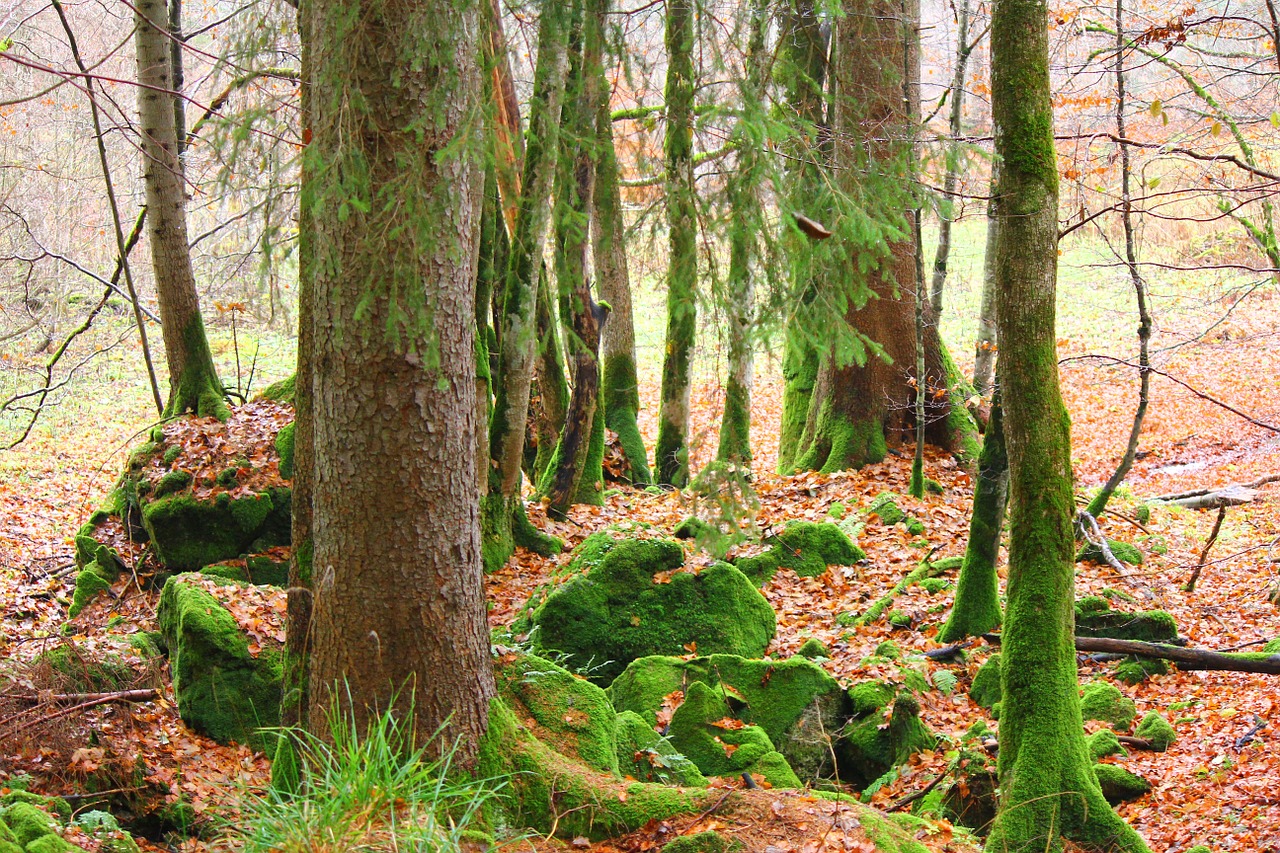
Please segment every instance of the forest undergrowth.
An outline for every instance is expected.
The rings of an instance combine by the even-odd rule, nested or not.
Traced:
[[[1193,593],[1182,588],[1204,549],[1217,513],[1157,506],[1145,523],[1137,521],[1137,506],[1160,494],[1253,481],[1280,471],[1280,300],[1253,297],[1248,311],[1233,312],[1204,337],[1197,322],[1161,328],[1154,344],[1158,368],[1185,384],[1156,375],[1138,461],[1102,525],[1109,537],[1138,545],[1145,561],[1122,572],[1084,562],[1078,566],[1077,597],[1111,588],[1132,596],[1141,607],[1167,609],[1193,648],[1253,650],[1280,635],[1280,608],[1268,602],[1280,557],[1280,483],[1261,486],[1253,503],[1229,509]],[[1199,842],[1224,851],[1280,850],[1280,750],[1276,749],[1275,675],[1171,671],[1124,689],[1141,715],[1155,709],[1175,723],[1178,740],[1166,753],[1131,751],[1123,764],[1152,782],[1153,792],[1118,809],[1158,851],[1181,851]],[[5,658],[21,661],[68,640],[82,649],[139,630],[154,630],[155,594],[128,582],[69,624],[65,613],[73,585],[73,535],[113,483],[138,423],[67,416],[0,457],[0,630]],[[832,651],[824,666],[840,679],[901,678],[899,663],[863,661],[888,639],[908,654],[938,648],[934,637],[950,606],[952,590],[908,589],[892,605],[901,616],[854,627],[841,624],[841,614],[861,613],[923,560],[964,554],[973,480],[951,460],[931,452],[925,472],[944,486],[943,493],[899,504],[926,527],[923,537],[869,518],[857,542],[868,554],[864,563],[803,579],[784,569],[764,591],[778,616],[778,635],[770,651],[786,657],[812,637]],[[56,794],[88,781],[154,790],[161,782],[203,814],[234,815],[235,791],[267,779],[268,760],[242,746],[223,747],[185,730],[170,699],[96,707],[75,718],[19,732],[7,705],[0,709],[0,763],[6,773],[31,772]],[[906,494],[911,451],[853,473],[775,475],[781,390],[774,363],[763,362],[753,401],[755,524],[765,534],[794,519],[818,520],[865,507],[883,490]],[[1082,499],[1107,478],[1123,449],[1136,399],[1135,370],[1093,355],[1116,342],[1064,336],[1059,341],[1064,391],[1071,413],[1077,492]],[[574,507],[567,521],[551,522],[534,506],[532,520],[572,544],[616,521],[642,522],[667,532],[698,508],[690,493],[654,493],[624,488],[610,492],[604,507]],[[963,662],[933,665],[954,674],[954,688],[921,691],[922,719],[936,732],[957,740],[983,712],[967,696],[967,683],[995,647],[978,642]],[[487,578],[491,625],[504,625],[567,554],[548,560],[520,550],[503,570]],[[803,803],[717,819],[751,824],[780,851],[821,850],[830,836],[817,818],[805,825]],[[948,764],[946,744],[921,755],[870,799],[882,809],[927,786]],[[698,470],[713,456],[723,392],[705,382],[694,391],[693,468]],[[262,635],[283,640],[283,602],[262,595],[242,604],[236,619]],[[656,382],[644,386],[641,427],[650,445],[656,435]],[[652,849],[653,826],[637,837],[597,843],[596,851]],[[1084,662],[1081,681],[1102,673],[1107,665]],[[208,842],[188,841],[186,849],[202,849]]]

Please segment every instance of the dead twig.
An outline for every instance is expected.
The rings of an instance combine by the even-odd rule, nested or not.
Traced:
[[[1190,593],[1194,592],[1195,586],[1208,557],[1209,552],[1216,542],[1228,507],[1224,504],[1218,507],[1218,512],[1210,534],[1201,552],[1197,563],[1183,587],[1183,591]]]

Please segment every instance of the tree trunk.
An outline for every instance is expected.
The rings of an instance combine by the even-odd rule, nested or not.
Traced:
[[[545,262],[539,266],[538,292],[536,314],[538,340],[534,374],[535,393],[531,399],[524,455],[524,469],[532,484],[540,484],[545,473],[552,464],[561,431],[565,424],[570,402],[570,390],[550,278]]]
[[[840,353],[826,352],[817,373],[803,435],[798,443],[795,467],[829,472],[881,461],[891,444],[911,441],[917,382],[915,317],[918,268],[914,244],[914,214],[908,194],[899,190],[900,212],[882,211],[887,221],[896,215],[898,222],[881,227],[899,236],[889,244],[887,258],[859,257],[852,262],[828,264],[828,276],[838,282],[850,305],[845,320],[858,337],[874,342],[877,350],[850,364]],[[888,194],[912,167],[913,106],[918,98],[918,52],[914,36],[919,6],[908,4],[906,21],[900,4],[884,0],[849,0],[835,30],[835,179],[848,197],[880,191]],[[976,446],[976,428],[964,407],[955,405],[948,361],[932,315],[926,311],[924,334],[926,373],[920,380],[927,392],[927,436],[934,445],[970,453]],[[904,82],[904,69],[914,78]]]
[[[994,370],[997,359],[997,343],[996,310],[998,295],[996,280],[996,247],[998,238],[999,224],[995,211],[994,198],[987,206],[987,232],[984,259],[983,279],[973,375],[973,384],[976,394],[986,397],[993,387]],[[993,175],[991,189],[993,196],[998,180],[998,164],[992,164]]]
[[[724,409],[721,422],[717,460],[743,468],[749,474],[752,455],[750,441],[751,405],[755,316],[753,263],[758,252],[757,243],[764,229],[760,191],[765,167],[754,130],[764,120],[763,81],[767,59],[765,52],[765,32],[768,25],[768,8],[765,0],[758,0],[751,8],[746,74],[741,90],[741,114],[730,144],[736,147],[738,162],[728,181],[730,255],[727,286],[728,366]]]
[[[991,404],[991,412],[979,460],[966,552],[960,570],[952,612],[938,636],[938,642],[949,643],[988,632],[1001,624],[1001,614],[996,567],[1008,496],[1008,464],[1004,436],[1000,393],[998,388]]]
[[[652,481],[645,445],[637,424],[637,416],[640,406],[635,348],[633,310],[626,251],[625,230],[618,183],[618,167],[610,112],[611,91],[602,68],[597,94],[597,157],[593,225],[593,258],[600,300],[610,309],[609,319],[602,330],[601,357],[603,367],[602,390],[605,424],[616,433],[630,470],[630,479],[634,485],[649,485]]]
[[[495,693],[482,585],[475,452],[475,281],[482,193],[481,142],[471,117],[479,109],[478,22],[474,8],[436,0],[384,0],[356,8],[350,0],[309,0],[314,47],[309,192],[314,201],[314,386],[315,426],[314,541],[315,594],[310,721],[313,731],[325,731],[326,714],[334,702],[362,728],[372,715],[394,709],[414,716],[419,734],[442,733],[433,750],[439,755],[456,745],[456,760],[469,767],[487,724],[489,700]]]
[[[170,395],[164,414],[171,416],[189,412],[225,419],[229,414],[205,333],[189,251],[182,172],[175,129],[174,83],[168,8],[164,0],[139,0],[135,7],[135,42],[137,58],[138,104],[144,162],[143,178],[148,210],[147,225],[170,382]]]
[[[971,48],[968,42],[971,0],[961,0],[957,13],[957,29],[955,67],[949,91],[950,99],[949,130],[952,141],[947,147],[944,187],[939,219],[939,236],[933,266],[930,299],[934,316],[941,317],[943,306],[943,295],[948,269],[953,219],[951,215],[960,169],[962,152],[958,140],[964,130],[962,126],[967,64]]]
[[[559,541],[542,535],[528,522],[521,493],[522,467],[538,330],[537,313],[539,285],[559,139],[560,112],[564,92],[570,9],[568,3],[544,1],[539,19],[538,54],[529,106],[529,125],[509,259],[504,278],[501,316],[495,327],[501,352],[499,374],[495,379],[495,402],[489,430],[489,488],[481,503],[485,570],[496,571],[512,555],[516,544],[524,544],[540,553],[556,553]],[[510,200],[504,197],[504,206],[510,207]]]
[[[568,133],[561,157],[563,173],[561,198],[557,199],[557,281],[563,306],[567,309],[566,348],[572,363],[573,389],[561,434],[541,492],[548,498],[548,513],[563,517],[572,503],[603,505],[603,428],[603,419],[597,411],[600,394],[599,346],[604,313],[594,300],[587,272],[587,258],[590,245],[589,215],[592,206],[596,143],[597,89],[602,81],[601,61],[608,0],[587,0],[584,11],[581,42],[569,78],[573,94],[566,102],[570,112],[564,124]]]
[[[794,212],[814,198],[821,181],[820,169],[823,147],[821,137],[825,130],[825,91],[828,40],[820,25],[814,0],[795,0],[784,26],[785,30],[780,49],[779,73],[786,85],[788,101],[798,126],[797,137],[802,140],[790,164],[790,194]],[[817,292],[808,240],[793,229],[790,233],[792,238],[792,290],[796,303],[789,313],[786,327],[782,369],[784,381],[783,409],[779,436],[778,473],[790,473],[794,468],[796,452],[803,434],[820,360],[816,330],[812,328],[810,315]]]
[[[697,216],[693,169],[693,136],[695,9],[693,0],[667,0],[665,41],[668,61],[665,86],[666,130],[664,145],[666,164],[666,203],[670,245],[667,290],[667,324],[658,436],[655,455],[658,482],[683,488],[689,477],[688,429],[693,351],[696,335],[697,248],[696,243]]]
[[[985,849],[1002,853],[1061,852],[1066,837],[1093,851],[1147,851],[1145,843],[1107,804],[1094,776],[1083,733],[1074,645],[1074,519],[1069,422],[1058,384],[1055,325],[1058,182],[1048,65],[1047,12],[1044,0],[996,0],[992,24],[992,85],[999,181],[995,195],[999,229],[995,270],[1000,297],[997,311],[1002,348],[1000,376],[1010,474],[1010,538],[1007,604],[1003,633],[999,773],[1002,800]]]

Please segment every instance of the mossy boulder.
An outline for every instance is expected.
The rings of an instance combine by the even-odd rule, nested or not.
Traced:
[[[289,423],[278,432],[274,443],[279,456],[279,470],[282,477],[289,480],[293,479],[294,463],[294,449],[295,423]]]
[[[969,692],[970,698],[980,706],[989,710],[1002,700],[1002,692],[1000,662],[1000,655],[997,653],[990,656],[979,669],[972,681]]]
[[[1159,610],[1132,612],[1112,610],[1108,600],[1099,596],[1088,596],[1077,601],[1075,607],[1075,631],[1078,636],[1133,640],[1157,643],[1175,643],[1178,638],[1176,622],[1167,611]]]
[[[762,655],[776,632],[775,614],[757,588],[740,571],[726,563],[716,563],[699,573],[680,571],[685,556],[678,542],[662,539],[625,539],[595,550],[601,554],[595,566],[554,588],[532,616],[534,650],[565,654],[568,666],[585,670],[590,679],[607,685],[633,660],[650,655],[678,655],[693,647],[700,652],[738,654],[749,658]]]
[[[701,772],[709,776],[735,776],[742,773],[760,774],[773,787],[799,788],[801,782],[777,751],[763,728],[745,724],[733,716],[724,689],[696,681],[689,686],[683,702],[673,713],[669,729],[669,737],[673,746],[697,765]]]
[[[172,679],[181,718],[189,727],[222,743],[237,741],[262,746],[262,739],[255,734],[260,727],[278,726],[282,676],[281,654],[278,650],[265,648],[256,656],[250,653],[248,642],[231,615],[214,596],[200,587],[191,575],[179,575],[169,578],[162,592],[157,615],[159,628],[169,652]]]
[[[1106,682],[1096,681],[1085,685],[1081,700],[1081,710],[1084,720],[1096,720],[1108,723],[1117,729],[1126,730],[1131,726],[1136,713],[1135,703],[1127,697],[1115,686]]]
[[[737,848],[718,832],[709,830],[678,837],[662,847],[662,853],[724,853]]]
[[[1142,797],[1151,791],[1152,785],[1142,777],[1116,765],[1108,764],[1094,764],[1093,770],[1106,799],[1112,806]]]
[[[898,505],[899,496],[890,492],[881,492],[865,510],[865,515],[876,515],[884,525],[889,526],[904,522],[908,519],[907,515]]]
[[[261,392],[260,398],[277,402],[293,404],[295,399],[296,381],[296,373],[269,386]]]
[[[22,847],[29,849],[29,845],[36,840],[49,836],[57,837],[57,821],[46,811],[31,802],[19,801],[6,806],[3,813],[3,819],[9,830],[12,840]]]
[[[1109,539],[1105,540],[1110,552],[1119,562],[1130,565],[1141,565],[1143,561],[1142,552],[1134,545],[1122,541]],[[1088,562],[1101,565],[1107,563],[1101,547],[1089,542],[1076,553],[1076,562]]]
[[[839,734],[836,746],[837,760],[841,779],[863,789],[894,767],[903,764],[916,752],[933,749],[938,740],[919,719],[919,702],[908,692],[895,692],[889,702],[854,718]],[[860,705],[865,711],[874,695],[884,696],[891,690],[863,688]]]
[[[673,657],[653,656],[635,660],[608,689],[618,711],[633,710],[653,726],[666,697],[679,690],[687,693],[694,682],[721,690],[728,704],[731,717],[745,724],[761,727],[800,778],[812,781],[833,775],[830,739],[850,716],[850,701],[838,682],[823,669],[802,656],[780,661],[749,659],[733,655],[714,655],[690,660]]]
[[[766,540],[770,547],[768,551],[755,556],[738,559],[733,565],[758,584],[768,583],[780,567],[790,569],[802,577],[816,577],[826,572],[830,566],[852,566],[866,557],[865,553],[834,523],[820,522],[792,521],[780,532]]]
[[[578,759],[594,769],[613,774],[618,773],[616,726],[616,713],[603,689],[574,675],[564,668],[537,656],[515,651],[507,651],[495,658],[495,676],[499,693],[507,705],[539,739],[553,746],[561,754]]]
[[[804,641],[796,653],[796,656],[806,658],[812,660],[831,658],[831,652],[821,641],[816,638],[810,637]]]
[[[1154,710],[1147,712],[1139,723],[1135,731],[1135,736],[1150,742],[1156,751],[1164,752],[1176,742],[1177,736],[1173,726],[1160,714]]]
[[[706,786],[708,781],[695,764],[679,752],[669,739],[657,733],[652,726],[632,710],[617,714],[617,761],[619,772],[623,775],[642,782],[690,786]]]
[[[291,501],[288,489],[278,488],[234,499],[229,492],[220,492],[210,500],[198,499],[189,492],[176,493],[142,504],[142,522],[158,557],[165,566],[176,571],[197,570],[205,566],[238,557],[247,552],[289,543]]]
[[[1162,675],[1168,673],[1170,667],[1163,659],[1143,658],[1130,658],[1118,664],[1115,671],[1115,677],[1120,681],[1131,686],[1141,683],[1153,675]]]
[[[1112,755],[1126,755],[1127,753],[1113,730],[1103,729],[1086,738],[1086,746],[1094,762]]]

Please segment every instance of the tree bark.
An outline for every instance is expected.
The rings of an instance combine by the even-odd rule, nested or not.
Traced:
[[[995,272],[999,224],[995,211],[995,204],[993,199],[987,207],[987,229],[981,297],[973,374],[973,387],[978,395],[985,396],[992,390],[997,353],[996,307],[998,296]],[[993,196],[997,185],[998,164],[992,163],[993,176],[991,190]]]
[[[1104,851],[1147,851],[1144,841],[1108,805],[1093,774],[1083,735],[1074,647],[1074,517],[1069,422],[1058,384],[1055,323],[1058,182],[1048,64],[1047,11],[1044,0],[995,0],[992,27],[992,100],[1000,171],[995,203],[999,224],[996,265],[1004,429],[1010,468],[1010,540],[1007,603],[1003,633],[999,773],[1002,800],[985,849],[994,853],[1056,853],[1067,837],[1086,849]]]
[[[315,474],[314,493],[314,619],[310,726],[321,733],[333,703],[352,716],[361,730],[372,715],[392,711],[413,716],[423,737],[442,732],[432,749],[439,755],[456,743],[459,764],[469,767],[484,731],[494,686],[481,575],[475,441],[475,282],[482,189],[480,139],[470,118],[480,106],[479,24],[474,8],[437,0],[384,0],[356,5],[349,0],[310,0],[310,31],[315,34],[312,70],[312,140],[308,147],[308,193],[313,200]]]
[[[953,218],[951,211],[960,172],[962,152],[958,141],[963,131],[963,111],[967,64],[972,47],[968,42],[971,0],[961,0],[957,13],[957,28],[955,66],[950,87],[949,131],[952,141],[947,148],[942,205],[939,217],[939,234],[932,271],[930,300],[934,316],[941,317],[943,306],[943,295],[948,269]]]
[[[138,106],[144,164],[143,178],[148,210],[147,225],[171,391],[164,413],[170,416],[191,413],[225,419],[229,414],[205,333],[189,251],[183,182],[175,124],[174,83],[168,8],[164,0],[140,0],[134,8],[138,90]]]
[[[667,290],[667,324],[658,435],[655,456],[658,482],[683,488],[689,479],[688,430],[693,350],[696,336],[697,247],[696,242],[697,215],[693,169],[693,137],[695,10],[693,0],[667,0],[666,15],[667,72],[665,85],[666,127],[664,146],[666,165],[666,203],[670,245]]]

